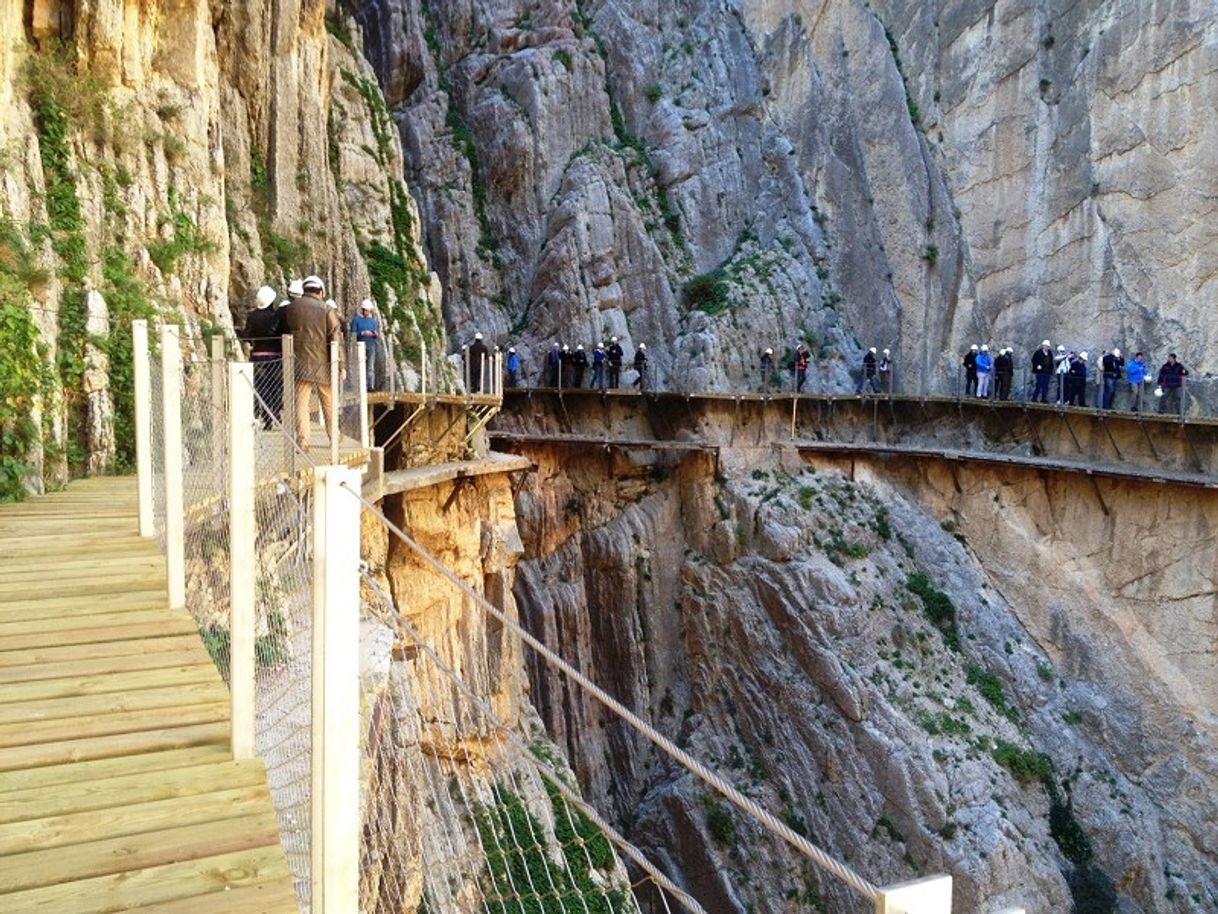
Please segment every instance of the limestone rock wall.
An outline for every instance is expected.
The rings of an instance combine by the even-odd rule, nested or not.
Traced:
[[[1210,3],[1189,0],[1161,9],[1125,0],[1093,0],[1061,9],[1040,1],[923,3],[859,0],[654,3],[647,0],[479,0],[457,3],[374,0],[353,6],[404,142],[410,184],[428,226],[427,245],[446,292],[446,319],[465,338],[478,328],[526,349],[535,370],[551,340],[590,342],[611,333],[648,343],[663,384],[727,388],[747,373],[766,344],[782,355],[801,337],[808,339],[830,383],[843,384],[863,345],[891,347],[908,388],[932,385],[970,342],[1010,343],[1021,356],[1044,336],[1076,348],[1177,349],[1194,368],[1213,370],[1208,316],[1213,292],[1212,167],[1216,16]]]
[[[527,450],[539,469],[516,496],[525,552],[518,569],[516,599],[526,623],[615,694],[801,831],[879,884],[944,870],[956,877],[956,909],[981,912],[1014,903],[1031,911],[1203,912],[1215,899],[1213,703],[1207,688],[1214,653],[1204,646],[1213,611],[1210,560],[1190,564],[1186,557],[1207,554],[1210,505],[1152,507],[1147,495],[1105,487],[1101,509],[1090,489],[1063,482],[895,471],[887,467],[810,465],[764,452],[720,450],[720,461],[593,456],[537,446]],[[825,910],[853,910],[849,894],[715,801],[706,789],[541,668],[532,669],[533,700],[592,795],[638,843],[657,852],[710,910],[779,912],[822,903]]]
[[[418,212],[402,181],[402,153],[371,69],[360,53],[359,29],[322,0],[294,2],[78,3],[61,0],[4,0],[0,5],[0,144],[5,168],[0,169],[0,267],[16,278],[39,332],[50,379],[39,394],[41,435],[28,456],[26,486],[34,490],[80,470],[101,471],[130,460],[129,321],[138,316],[184,321],[190,335],[242,325],[256,288],[266,281],[284,295],[287,278],[319,272],[347,315],[372,292],[409,356],[425,337],[432,351],[444,349],[438,294],[419,246]]]

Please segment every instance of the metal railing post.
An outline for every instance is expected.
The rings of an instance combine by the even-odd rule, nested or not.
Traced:
[[[425,399],[427,392],[428,368],[428,362],[427,349],[425,340],[421,338],[420,343],[420,390],[421,394]]]
[[[361,822],[358,801],[360,786],[359,598],[360,505],[354,494],[359,491],[359,472],[343,466],[319,467],[314,480],[313,538],[314,568],[312,660],[312,777],[311,844],[312,902],[314,914],[347,914],[358,909]]]
[[[163,324],[160,329],[162,388],[163,461],[165,493],[165,525],[169,608],[180,609],[185,607],[184,504],[183,491],[183,453],[181,415],[181,354],[178,326]]]
[[[470,387],[470,371],[468,350],[468,346],[462,346],[463,382],[466,396],[469,396],[471,392]]]
[[[151,383],[147,320],[134,320],[132,324],[133,350],[134,419],[135,425],[138,504],[138,532],[141,537],[152,537],[155,533],[153,482],[153,468],[151,446]]]
[[[1188,382],[1187,377],[1182,377],[1179,393],[1179,420],[1182,425],[1184,423],[1187,412]]]
[[[952,880],[950,876],[941,875],[928,877],[882,888],[876,901],[875,914],[951,914],[952,888]]]
[[[359,434],[361,447],[367,448],[369,443],[368,391],[366,374],[367,368],[367,353],[365,344],[357,341],[356,362],[356,368],[359,376],[357,383],[359,419]]]
[[[213,334],[209,340],[211,428],[212,448],[212,459],[217,465],[221,465],[225,437],[227,433],[224,412],[224,402],[225,388],[227,381],[225,367],[225,337],[220,334]]]
[[[281,337],[282,347],[283,390],[281,422],[284,436],[284,453],[285,471],[289,477],[294,476],[296,456],[293,444],[297,422],[296,386],[294,344],[293,337],[287,333]]]
[[[394,342],[393,338],[387,335],[385,338],[385,345],[387,357],[387,367],[389,394],[393,395],[397,393],[398,374]]]
[[[230,664],[231,750],[236,760],[253,758],[255,754],[255,604],[256,568],[254,375],[252,363],[234,362],[228,366],[229,420],[228,424],[230,591]]]
[[[322,418],[322,422],[328,433],[330,448],[330,464],[338,465],[339,460],[339,442],[338,419],[341,409],[341,403],[342,392],[340,383],[339,356],[339,342],[331,340],[329,348],[330,376],[330,410]],[[323,406],[323,414],[327,412]]]

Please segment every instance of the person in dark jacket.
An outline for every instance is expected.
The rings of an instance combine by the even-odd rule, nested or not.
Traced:
[[[994,362],[994,373],[995,395],[996,399],[1002,401],[1009,401],[1014,373],[1014,364],[1012,348],[1001,348]]]
[[[1159,405],[1159,413],[1179,413],[1181,409],[1181,399],[1184,380],[1189,374],[1186,368],[1178,361],[1176,353],[1170,353],[1167,360],[1161,368],[1158,375],[1158,385],[1162,394]]]
[[[1111,352],[1105,353],[1101,361],[1102,381],[1101,409],[1111,410],[1114,403],[1116,388],[1124,372],[1125,361],[1121,356],[1120,348],[1114,348]]]
[[[282,413],[283,388],[282,335],[285,331],[282,311],[273,307],[276,296],[275,289],[264,285],[256,294],[256,308],[248,313],[241,338],[249,347],[249,356],[253,366],[257,411],[264,428],[269,429]]]
[[[618,389],[620,382],[620,374],[624,356],[624,352],[616,336],[612,336],[606,354],[606,358],[608,366],[608,385],[610,389]]]
[[[806,345],[800,343],[796,350],[792,360],[792,366],[794,370],[796,379],[796,392],[801,393],[806,382],[808,365],[810,360],[810,353]]]
[[[489,367],[490,352],[483,341],[483,335],[478,332],[468,350],[470,390],[471,394],[479,394],[484,393],[482,383],[485,368]]]
[[[556,388],[559,386],[561,365],[561,346],[558,342],[554,342],[546,357],[547,379],[548,386]]]
[[[881,353],[878,365],[878,376],[880,384],[880,391],[890,395],[894,392],[894,365],[891,355],[890,350],[886,348]]]
[[[1065,379],[1066,391],[1065,404],[1086,407],[1086,392],[1088,355],[1086,351],[1081,351],[1070,363]]]
[[[568,344],[562,344],[559,355],[560,363],[559,386],[564,389],[570,387],[573,374],[573,355]]]
[[[977,385],[977,371],[976,364],[979,351],[978,345],[974,344],[963,358],[963,365],[965,372],[965,396],[972,396],[976,393]]]
[[[1033,402],[1047,403],[1048,391],[1054,368],[1052,351],[1049,340],[1044,340],[1039,348],[1031,354],[1031,367],[1035,381],[1035,386],[1032,398]]]
[[[772,385],[773,375],[773,348],[766,348],[760,358],[761,388],[763,392],[767,392]]]
[[[864,354],[859,381],[855,393],[862,395],[865,386],[870,386],[873,392],[878,392],[878,386],[876,378],[877,366],[876,350],[873,346]]]
[[[638,374],[634,382],[634,386],[639,387],[642,392],[647,389],[646,374],[646,363],[647,359],[645,343],[639,343],[634,356],[633,363],[633,367]]]
[[[302,281],[303,295],[292,301],[284,311],[285,329],[293,336],[295,363],[295,399],[297,411],[297,444],[307,452],[311,439],[311,398],[315,390],[320,402],[327,433],[332,443],[338,439],[336,407],[331,392],[331,345],[335,344],[340,383],[346,379],[345,356],[343,342],[343,327],[336,310],[328,307],[323,300],[324,282],[314,274]]]
[[[598,342],[593,351],[592,358],[592,372],[591,387],[595,389],[605,389],[605,369],[606,357],[605,346],[603,342]]]
[[[574,373],[574,382],[573,386],[576,388],[582,388],[584,374],[588,364],[588,360],[587,355],[582,344],[578,344],[575,351],[572,356],[572,365]]]

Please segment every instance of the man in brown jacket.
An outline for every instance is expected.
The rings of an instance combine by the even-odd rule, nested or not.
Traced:
[[[296,434],[299,445],[307,451],[310,439],[310,414],[313,389],[318,393],[331,442],[336,440],[336,415],[330,387],[330,342],[337,342],[340,381],[345,380],[344,350],[341,325],[337,310],[329,308],[323,300],[323,283],[318,276],[310,276],[303,281],[304,295],[290,303],[286,309],[285,320],[287,331],[292,335],[295,360],[296,408]]]

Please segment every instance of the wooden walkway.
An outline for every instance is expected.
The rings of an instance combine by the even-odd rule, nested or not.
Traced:
[[[149,914],[276,914],[298,910],[261,761],[233,762],[229,750],[229,695],[188,614],[166,608],[164,561],[154,541],[137,538],[135,479],[101,478],[74,483],[64,492],[0,508],[0,912],[87,914],[134,910]]]

